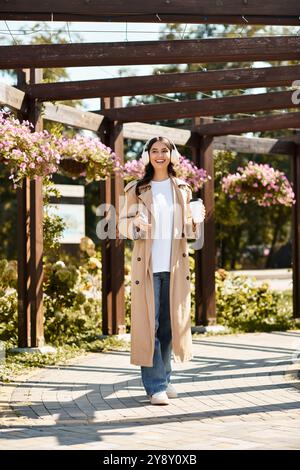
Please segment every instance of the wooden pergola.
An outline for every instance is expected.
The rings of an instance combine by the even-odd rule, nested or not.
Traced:
[[[300,316],[300,139],[296,136],[287,139],[249,138],[237,135],[247,132],[300,128],[300,112],[294,111],[300,106],[292,101],[292,91],[285,91],[127,107],[122,107],[122,96],[177,92],[192,92],[290,86],[294,80],[300,79],[300,65],[259,68],[241,68],[203,72],[166,74],[162,75],[41,84],[43,68],[60,67],[197,63],[218,63],[266,60],[298,60],[300,56],[300,36],[265,37],[106,43],[0,46],[0,68],[18,70],[18,83],[17,88],[0,83],[0,102],[30,121],[40,130],[45,119],[96,132],[123,159],[123,139],[146,140],[154,135],[168,135],[177,145],[191,146],[193,161],[213,177],[197,195],[203,198],[207,213],[205,224],[205,244],[203,250],[195,252],[196,282],[196,324],[214,323],[216,315],[215,301],[214,188],[213,149],[227,149],[242,152],[286,155],[292,160],[293,180],[296,202],[292,210],[293,224],[292,255],[293,277],[293,308],[295,318]],[[225,0],[213,2],[209,0],[152,0],[148,5],[136,0],[121,1],[64,0],[48,2],[44,0],[15,0],[0,3],[0,19],[23,21],[27,20],[137,22],[206,23],[233,24],[299,25],[300,7],[299,0],[290,0],[283,8],[280,0]],[[34,181],[25,180],[22,188],[18,190],[18,243],[19,347],[43,346],[42,255],[43,250],[42,229],[42,184],[40,179]],[[102,240],[102,309],[104,334],[117,334],[125,331],[124,296],[124,240],[118,238]],[[117,176],[100,183],[99,202],[113,204],[119,214],[119,198],[123,193],[123,180]],[[50,101],[91,98],[101,97],[101,109],[94,112],[87,112]],[[282,109],[292,111],[279,114],[215,122],[212,117],[242,113],[270,111]],[[191,130],[152,125],[152,121],[192,117]]]

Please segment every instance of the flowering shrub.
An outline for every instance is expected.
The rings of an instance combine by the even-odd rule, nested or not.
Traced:
[[[139,160],[134,159],[133,160],[127,161],[121,168],[121,175],[124,179],[125,181],[129,181],[135,179],[140,179],[143,177],[145,170],[145,166],[140,158]]]
[[[217,322],[235,330],[248,332],[259,331],[285,330],[294,327],[294,322],[291,305],[284,302],[283,293],[269,290],[269,286],[266,282],[260,286],[256,286],[253,280],[244,275],[240,275],[228,272],[223,269],[219,269],[216,273],[216,292]]]
[[[69,344],[80,344],[84,341],[97,337],[101,332],[101,266],[100,255],[96,252],[93,257],[85,256],[79,266],[71,263],[69,259],[52,262],[46,262],[44,266],[44,282],[43,286],[44,292],[43,296],[45,317],[44,332],[46,342],[54,345]],[[18,306],[17,285],[17,261],[0,260],[0,340],[10,341],[14,346],[17,342],[18,322],[17,310]]]
[[[17,341],[17,324],[18,326],[17,309],[18,302],[17,295],[17,263],[15,260],[7,261],[6,259],[0,260],[0,340],[8,340]]]
[[[178,176],[183,179],[191,185],[192,191],[196,192],[202,187],[204,183],[211,179],[211,176],[207,174],[206,170],[199,168],[192,162],[184,156],[180,156],[179,163],[175,164],[174,167]]]
[[[82,176],[86,177],[87,182],[104,179],[109,176],[112,172],[117,171],[120,165],[119,159],[110,147],[105,146],[98,138],[93,138],[81,135],[77,135],[73,138],[61,137],[58,142],[58,146],[59,152],[62,158],[60,166],[64,173],[69,176],[74,177]]]
[[[290,206],[295,203],[294,194],[291,185],[285,175],[281,172],[271,167],[267,164],[255,164],[251,160],[245,168],[238,167],[237,172],[223,177],[222,182],[222,188],[224,192],[228,194],[230,198],[236,198],[241,202],[246,204],[250,201],[255,201],[258,205],[263,206],[281,205]]]
[[[9,166],[11,174],[9,178],[13,181],[15,187],[21,184],[22,178],[27,177],[34,179],[38,176],[45,177],[57,171],[60,160],[60,155],[57,146],[57,139],[47,131],[35,132],[31,132],[32,124],[27,121],[21,122],[12,116],[4,117],[3,113],[0,113],[0,160],[5,164]]]
[[[77,266],[60,260],[53,264],[48,262],[45,267],[44,292],[45,318],[45,339],[52,344],[77,344],[89,337],[94,337],[101,332],[101,293],[100,289],[101,283],[101,261],[96,257],[91,258],[87,258],[85,262]]]

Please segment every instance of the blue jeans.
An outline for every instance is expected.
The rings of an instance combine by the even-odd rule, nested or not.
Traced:
[[[147,394],[151,395],[158,392],[166,390],[167,386],[170,381],[171,369],[172,337],[170,315],[169,288],[170,284],[170,272],[164,271],[164,272],[153,273],[155,304],[155,340],[153,362],[153,366],[151,367],[141,366],[142,381]]]

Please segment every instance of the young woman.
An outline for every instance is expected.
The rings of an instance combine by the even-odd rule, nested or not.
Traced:
[[[175,362],[191,360],[192,356],[192,344],[190,314],[190,277],[188,247],[187,239],[199,238],[200,223],[194,223],[189,205],[192,195],[191,187],[184,180],[177,178],[172,164],[179,162],[179,154],[173,142],[163,137],[154,137],[145,144],[142,157],[145,167],[145,174],[141,180],[132,181],[126,185],[124,203],[119,216],[118,225],[119,233],[135,241],[133,249],[131,265],[131,363],[140,366],[143,385],[152,405],[164,405],[169,403],[169,399],[178,396],[174,387],[170,382],[171,372],[171,356],[172,350]],[[202,220],[205,216],[205,211],[203,207]]]

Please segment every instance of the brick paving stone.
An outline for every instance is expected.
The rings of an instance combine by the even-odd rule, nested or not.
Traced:
[[[63,366],[31,371],[14,382],[0,386],[0,449],[146,449],[150,450],[185,449],[300,449],[300,382],[296,375],[297,367],[293,361],[293,355],[300,345],[300,332],[283,332],[228,335],[194,338],[194,360],[184,364],[174,364],[173,382],[178,392],[178,398],[170,400],[170,406],[152,406],[143,389],[140,376],[140,368],[129,364],[129,353],[115,351],[101,354],[92,353],[78,358]]]

